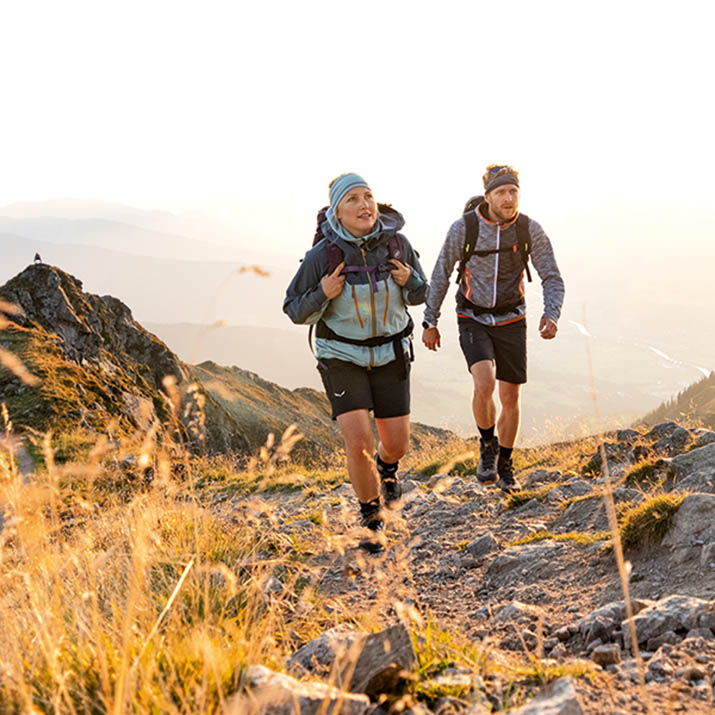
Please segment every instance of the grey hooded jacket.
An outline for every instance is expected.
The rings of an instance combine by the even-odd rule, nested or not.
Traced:
[[[485,256],[473,255],[466,264],[464,275],[457,293],[479,308],[490,308],[518,303],[524,296],[524,267],[520,252],[516,250],[512,253],[492,253]],[[543,229],[535,220],[529,219],[528,229],[531,241],[531,261],[542,282],[544,305],[543,315],[558,323],[565,294],[565,287],[556,262],[550,241]],[[425,323],[437,326],[441,306],[449,286],[450,277],[462,254],[465,238],[465,221],[460,217],[450,228],[432,273],[424,316]],[[508,224],[500,225],[485,219],[486,204],[482,203],[476,210],[479,222],[478,250],[490,250],[516,245],[516,217]],[[486,325],[504,325],[524,318],[526,307],[523,300],[519,306],[508,312],[476,312],[468,308],[458,309],[458,316],[472,319]]]

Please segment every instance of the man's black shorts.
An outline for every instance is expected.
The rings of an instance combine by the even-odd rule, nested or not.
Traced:
[[[496,378],[502,381],[519,384],[525,383],[527,378],[526,335],[526,319],[500,326],[488,326],[466,318],[458,318],[460,344],[470,370],[472,365],[483,360],[493,360],[496,365]]]
[[[336,359],[321,359],[318,369],[331,405],[333,419],[346,412],[361,409],[372,410],[376,418],[387,418],[408,415],[410,411],[410,387],[409,374],[411,366],[408,361],[406,376],[396,359],[384,366],[371,368],[361,367],[349,362]]]

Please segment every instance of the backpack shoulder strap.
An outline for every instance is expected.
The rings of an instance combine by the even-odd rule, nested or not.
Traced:
[[[333,273],[337,267],[344,259],[344,253],[339,246],[331,241],[327,240],[325,249],[327,253],[328,260],[327,273]]]
[[[520,214],[517,219],[516,226],[517,239],[528,281],[532,283],[532,279],[528,263],[531,250],[531,241],[529,231],[529,217],[524,214]]]
[[[388,247],[389,257],[399,260],[404,262],[404,250],[403,245],[398,234],[392,234],[388,240]]]
[[[474,253],[478,239],[479,231],[479,221],[475,208],[464,213],[463,218],[465,225],[465,238],[458,267],[456,284],[460,284],[464,275],[466,264]]]

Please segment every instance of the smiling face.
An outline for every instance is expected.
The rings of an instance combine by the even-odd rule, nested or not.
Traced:
[[[494,189],[486,193],[485,198],[489,208],[489,219],[497,223],[507,223],[512,220],[518,211],[519,199],[519,188],[513,184],[505,184]]]
[[[336,215],[347,231],[356,237],[366,236],[372,230],[378,218],[378,207],[371,190],[367,187],[356,187],[348,192],[340,202],[337,208]]]

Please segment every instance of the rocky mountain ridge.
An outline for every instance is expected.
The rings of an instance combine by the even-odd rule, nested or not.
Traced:
[[[652,426],[664,420],[679,420],[688,419],[702,422],[710,428],[715,430],[715,371],[711,374],[694,383],[679,393],[674,398],[663,403],[657,408],[645,416],[642,421],[645,425]]]

